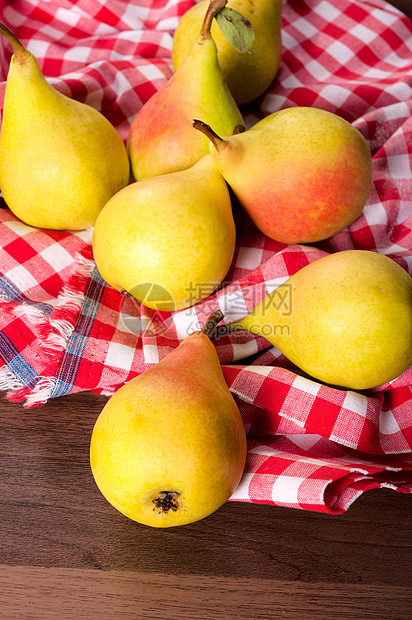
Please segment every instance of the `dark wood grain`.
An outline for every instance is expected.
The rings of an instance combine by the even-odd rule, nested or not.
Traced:
[[[183,620],[265,620],[273,618],[285,618],[289,620],[352,620],[361,619],[410,620],[410,591],[400,588],[354,585],[350,588],[337,584],[301,584],[297,582],[261,580],[253,577],[236,579],[231,577],[223,578],[200,575],[195,578],[183,574],[178,578],[165,574],[148,574],[139,572],[115,571],[108,572],[80,570],[9,567],[0,567],[0,582],[3,589],[2,612],[7,620],[41,618],[84,620],[96,619],[103,620]],[[34,602],[42,600],[42,606],[36,608]]]
[[[119,618],[212,619],[268,620],[272,618],[409,619],[412,602],[412,502],[411,497],[388,490],[369,491],[356,501],[344,515],[334,516],[279,507],[229,502],[208,518],[191,525],[163,530],[142,526],[124,517],[108,504],[96,487],[89,466],[89,442],[94,422],[107,399],[88,392],[53,400],[41,407],[27,410],[4,399],[0,402],[0,606],[5,619],[106,618],[112,620]]]
[[[406,15],[410,18],[412,18],[412,0],[391,0],[387,3],[391,4],[400,10]]]

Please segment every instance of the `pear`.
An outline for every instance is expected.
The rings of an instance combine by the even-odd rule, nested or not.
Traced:
[[[304,372],[322,382],[347,389],[362,390],[373,388],[392,380],[412,366],[412,278],[402,267],[389,257],[375,252],[363,250],[347,250],[325,256],[306,266],[297,272],[265,298],[245,317],[231,326],[231,330],[244,329],[264,337]]]
[[[220,284],[228,271],[234,252],[236,233],[228,187],[209,154],[188,169],[135,182],[118,192],[106,205],[98,216],[93,233],[93,253],[96,264],[103,278],[117,290],[126,291],[150,308],[167,311],[179,310],[188,307],[209,296]]]
[[[243,473],[247,451],[245,428],[238,408],[226,384],[216,350],[208,335],[223,316],[218,310],[209,320],[205,328],[186,337],[174,350],[152,367],[122,386],[108,401],[97,419],[91,436],[90,455],[91,469],[97,486],[108,501],[124,515],[140,523],[155,527],[168,527],[186,524],[205,518],[219,508],[235,490]]]
[[[0,187],[7,205],[16,216],[31,226],[49,229],[84,229],[93,225],[99,212],[109,198],[129,182],[130,168],[126,147],[114,127],[101,113],[89,106],[61,94],[46,81],[35,58],[4,25],[0,23],[0,32],[12,44],[13,52],[7,79],[0,139]]]
[[[197,116],[204,119],[226,135],[231,135],[237,125],[243,125],[243,118],[223,79],[217,58],[216,46],[210,34],[210,26],[215,14],[226,4],[226,0],[211,0],[200,34],[193,44],[184,62],[162,89],[155,94],[146,102],[133,119],[128,138],[128,149],[134,179],[139,180],[188,168],[209,152],[208,140],[204,135],[194,133],[190,123]]]
[[[217,46],[219,64],[230,91],[239,106],[246,104],[256,99],[266,91],[273,81],[277,73],[281,58],[281,14],[282,0],[229,0],[228,7],[236,10],[249,20],[253,27],[255,38],[253,45],[249,53],[240,53],[226,40],[217,23],[213,22],[211,28],[211,34]],[[180,66],[188,52],[190,47],[198,32],[208,6],[208,0],[202,0],[184,13],[174,34],[172,52],[173,65],[175,70]]]
[[[348,122],[337,115],[320,109],[305,107],[293,107],[271,114],[241,134],[221,138],[210,126],[199,120],[194,121],[194,127],[210,138],[210,151],[223,176],[254,223],[268,237],[287,244],[317,242],[328,238],[343,230],[359,217],[363,210],[371,189],[372,177],[372,158],[368,144],[360,132]]]

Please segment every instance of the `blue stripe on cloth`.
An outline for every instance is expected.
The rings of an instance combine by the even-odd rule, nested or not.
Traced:
[[[55,397],[69,394],[71,391],[73,387],[73,385],[64,381],[60,379],[58,379],[55,386],[54,387],[52,392],[51,397]]]
[[[1,330],[0,332],[0,354],[7,366],[21,384],[26,387],[33,386],[38,378],[37,374],[33,368],[21,354],[15,346]]]
[[[8,301],[12,301],[22,303],[26,303],[30,305],[34,306],[42,311],[46,315],[50,315],[53,309],[53,305],[42,302],[34,302],[26,297],[5,275],[0,278],[0,293],[7,297]]]
[[[75,383],[80,363],[85,350],[90,333],[99,309],[101,298],[104,290],[107,285],[96,268],[91,275],[74,329],[69,339],[68,344],[62,358],[59,369],[53,389],[51,393],[51,397],[61,396],[70,393]]]

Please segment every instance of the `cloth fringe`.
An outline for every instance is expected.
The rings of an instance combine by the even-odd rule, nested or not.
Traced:
[[[39,374],[34,385],[26,386],[22,384],[9,368],[5,366],[0,369],[0,390],[6,391],[6,398],[11,402],[19,402],[24,401],[24,407],[31,407],[43,404],[51,397],[56,381],[56,371],[72,334],[76,323],[90,278],[91,271],[96,267],[91,254],[91,249],[87,249],[76,255],[73,271],[67,283],[63,288],[50,315],[45,314],[36,304],[22,303],[13,308],[14,315],[18,317],[24,317],[26,324],[30,325],[37,337],[36,347],[44,362],[43,372]]]

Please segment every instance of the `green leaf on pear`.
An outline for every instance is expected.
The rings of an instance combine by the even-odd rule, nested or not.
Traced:
[[[249,20],[234,9],[228,7],[224,7],[216,14],[215,18],[224,36],[227,40],[238,52],[245,53],[251,49],[254,41],[254,33],[252,25]]]

